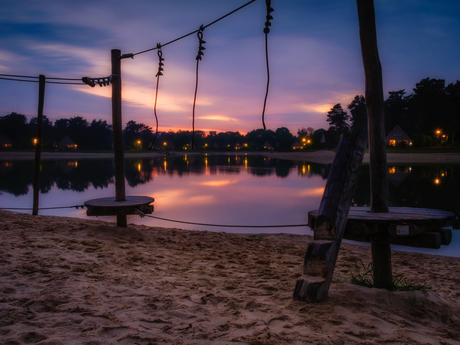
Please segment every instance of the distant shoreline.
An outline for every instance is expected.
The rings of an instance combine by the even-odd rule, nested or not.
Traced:
[[[332,164],[336,152],[325,150],[320,150],[313,152],[223,152],[207,152],[208,155],[227,155],[236,153],[240,155],[260,155],[273,158],[283,159],[297,161],[305,161],[322,164]],[[456,164],[460,163],[460,153],[387,153],[387,162],[390,163],[451,163]],[[113,157],[113,153],[107,152],[90,152],[41,152],[41,159],[84,159],[89,158],[93,159],[102,158],[109,158]],[[171,151],[170,153],[160,152],[125,152],[125,158],[136,158],[163,157],[169,155],[181,155],[185,154],[190,155],[203,154],[207,153],[194,151],[182,152]],[[0,153],[0,160],[25,160],[34,159],[36,153],[32,152],[10,152],[4,151]],[[364,163],[369,163],[369,154],[366,153],[363,160]]]

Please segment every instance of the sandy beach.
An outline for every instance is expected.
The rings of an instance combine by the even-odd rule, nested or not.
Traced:
[[[370,261],[370,249],[366,247],[342,244],[329,299],[317,305],[293,300],[292,295],[296,280],[302,273],[303,257],[310,237],[298,235],[244,235],[147,227],[131,225],[125,229],[103,221],[20,214],[0,211],[0,344],[179,344],[460,344],[460,259],[393,251],[393,272],[416,284],[425,284],[431,287],[429,291],[397,292],[357,286],[350,283],[351,272],[358,269],[361,260],[367,265]]]
[[[344,243],[341,248],[329,297],[326,302],[314,304],[293,300],[292,296],[296,281],[302,274],[304,254],[311,237],[291,234],[245,235],[149,227],[131,224],[126,228],[117,228],[115,224],[96,220],[32,215],[0,211],[0,345],[33,344],[51,345],[70,344],[102,345],[109,344],[336,344],[460,344],[460,258],[392,251],[393,276],[403,276],[406,281],[429,286],[429,290],[397,292],[359,286],[351,284],[351,275],[371,263],[370,247]],[[460,163],[460,154],[388,154],[388,161],[396,163]],[[335,153],[326,151],[307,153],[266,153],[270,157],[330,164]],[[112,154],[62,153],[45,153],[42,159],[65,158],[107,158]],[[34,153],[3,153],[0,159],[31,159]],[[163,153],[126,153],[127,157],[146,157]]]

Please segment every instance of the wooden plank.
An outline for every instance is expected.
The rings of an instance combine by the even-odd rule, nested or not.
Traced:
[[[346,223],[354,189],[367,140],[364,134],[357,134],[347,133],[342,136],[334,159],[315,223],[315,241],[309,243],[304,261],[304,276],[297,281],[293,296],[295,300],[318,302],[324,301],[327,297]]]
[[[385,142],[384,115],[384,98],[382,78],[382,69],[378,53],[374,6],[373,0],[357,0],[359,27],[362,57],[365,75],[365,96],[368,119],[369,153],[370,159],[371,208],[371,212],[388,212],[388,194],[387,163]]]

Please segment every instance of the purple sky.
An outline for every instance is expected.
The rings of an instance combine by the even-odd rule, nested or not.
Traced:
[[[57,0],[33,1],[1,0],[0,5],[0,73],[22,75],[72,78],[109,76],[111,72],[110,49],[121,49],[122,53],[135,53],[172,40],[211,22],[245,3],[239,0],[170,0],[166,1],[138,0],[124,1],[110,0]],[[364,77],[360,49],[356,2],[352,0],[290,0],[286,1],[272,0],[273,18],[269,41],[271,81],[265,121],[268,128],[288,127],[294,135],[300,127],[327,128],[326,114],[334,104],[340,103],[346,108],[356,94],[364,94]],[[265,0],[257,0],[240,11],[205,29],[204,36],[206,51],[200,66],[198,97],[195,128],[200,130],[237,131],[245,132],[262,127],[261,116],[266,84],[264,45]],[[426,77],[445,79],[447,84],[460,79],[460,2],[456,0],[427,1],[423,0],[375,0],[379,51],[383,69],[385,93],[402,89],[410,93],[417,82]],[[164,74],[160,81],[157,111],[161,130],[190,130],[198,40],[195,34],[163,48]],[[154,126],[153,108],[158,60],[156,50],[122,61],[123,91],[123,123],[132,120]],[[101,119],[111,123],[111,88],[46,84],[45,113],[53,121],[63,117],[82,116],[88,120]],[[37,115],[38,84],[0,80],[0,117],[15,111],[32,117]]]

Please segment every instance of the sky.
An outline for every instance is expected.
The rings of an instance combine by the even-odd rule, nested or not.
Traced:
[[[247,0],[132,0],[128,1],[116,0],[1,0],[0,5],[0,73],[5,74],[66,78],[105,77],[111,74],[111,49],[120,49],[122,54],[137,53],[183,36],[245,4]],[[345,108],[356,95],[364,94],[364,73],[362,64],[356,0],[271,0],[274,9],[271,30],[268,36],[270,85],[265,114],[267,130],[286,126],[294,135],[301,127],[328,128],[327,113],[338,102]],[[199,66],[195,129],[206,131],[239,131],[243,134],[263,126],[261,118],[267,79],[264,26],[266,11],[266,1],[257,0],[241,10],[206,28],[203,33],[205,52]],[[389,92],[404,89],[410,94],[416,83],[427,77],[445,79],[447,84],[460,80],[460,2],[456,0],[374,0],[379,50],[382,67],[385,99]],[[159,83],[157,109],[160,131],[191,130],[193,101],[196,81],[196,57],[199,45],[197,35],[193,34],[162,48],[164,71]],[[123,123],[133,121],[155,127],[153,108],[155,97],[158,56],[155,50],[121,61],[122,75]],[[111,87],[46,84],[44,114],[53,122],[58,119],[81,116],[89,121],[102,119],[112,124]],[[37,115],[38,83],[0,80],[0,117],[15,111],[31,118]]]

